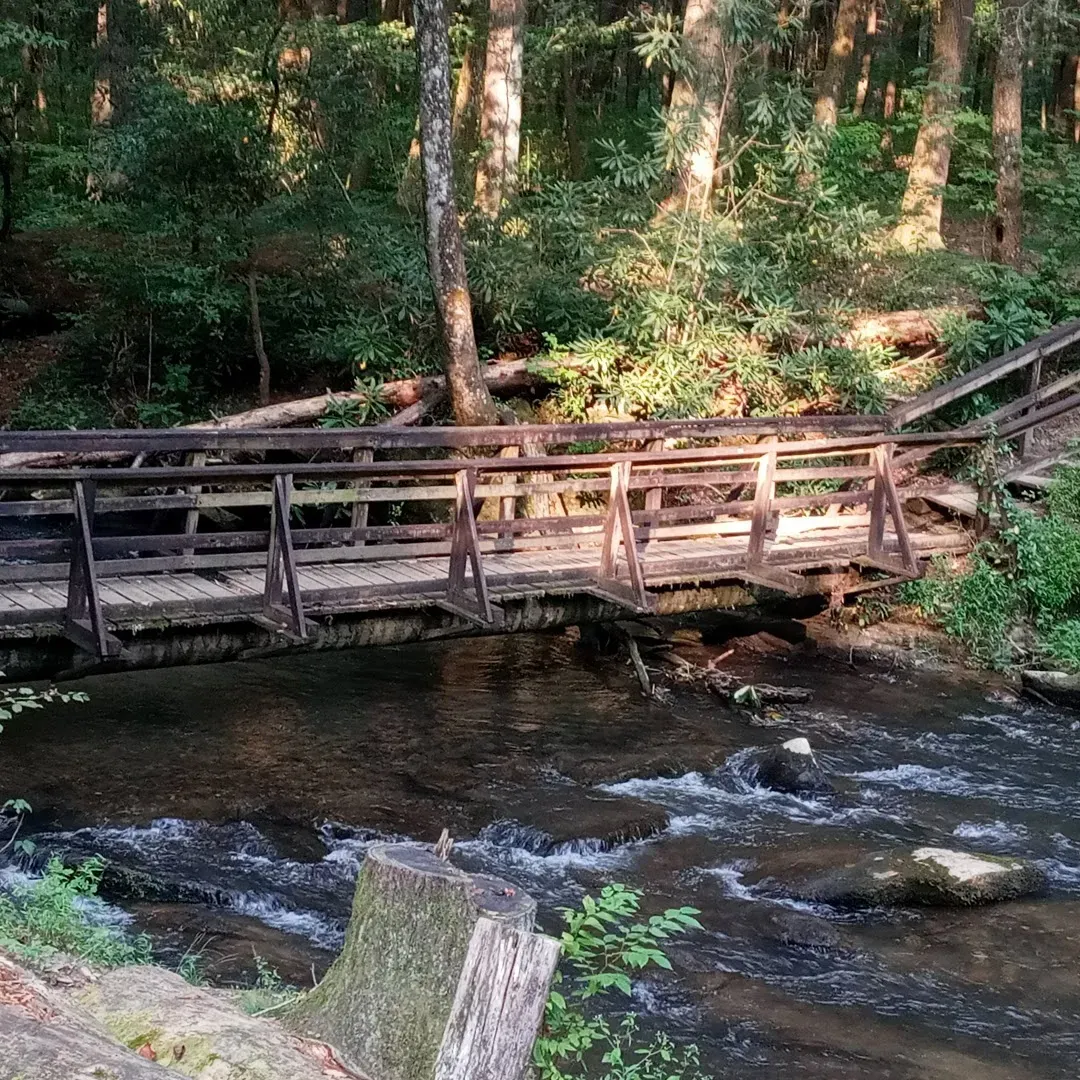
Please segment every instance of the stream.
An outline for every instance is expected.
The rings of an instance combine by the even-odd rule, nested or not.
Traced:
[[[738,650],[724,668],[753,680],[812,687],[811,703],[752,718],[692,685],[678,685],[665,701],[647,701],[622,660],[595,657],[561,634],[499,637],[93,677],[80,683],[91,703],[26,715],[7,726],[0,744],[0,790],[30,800],[39,862],[51,851],[104,855],[116,865],[106,884],[135,929],[146,929],[168,957],[199,949],[215,980],[250,979],[254,951],[297,985],[322,972],[341,942],[357,869],[369,844],[389,836],[433,840],[448,826],[460,865],[506,876],[538,897],[543,928],[558,931],[557,908],[613,880],[642,889],[647,911],[688,904],[701,909],[705,928],[672,946],[673,972],[644,976],[631,1004],[647,1023],[701,1047],[704,1071],[723,1077],[891,1078],[942,1080],[1076,1077],[1080,1045],[1080,716],[1015,700],[984,676],[853,666],[812,653],[778,657]],[[1045,895],[986,908],[844,911],[793,900],[784,882],[859,854],[913,844],[1022,856],[1038,861],[1050,880]],[[748,751],[804,734],[841,790],[836,797],[806,798],[769,792],[746,779]],[[695,645],[699,659],[722,649]]]

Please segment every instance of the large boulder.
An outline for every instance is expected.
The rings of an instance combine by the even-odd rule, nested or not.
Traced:
[[[911,850],[874,854],[828,872],[794,889],[801,898],[847,907],[916,906],[967,907],[1009,900],[1039,892],[1046,884],[1045,874],[1037,866],[1023,859],[968,853],[937,847],[922,847]]]
[[[761,786],[780,792],[794,794],[826,794],[834,792],[834,786],[814,755],[808,739],[796,737],[779,746],[766,749],[755,754],[750,761],[753,779]]]
[[[1080,675],[1059,671],[1028,670],[1022,673],[1022,682],[1025,689],[1031,691],[1037,696],[1057,705],[1080,709]]]
[[[150,966],[119,968],[97,976],[76,962],[35,974],[13,960],[0,957],[0,1076],[41,1080],[155,1080],[180,1075],[215,1080],[325,1080],[338,1058],[329,1047],[292,1036],[271,1020],[246,1015],[227,992],[193,987],[173,972]]]

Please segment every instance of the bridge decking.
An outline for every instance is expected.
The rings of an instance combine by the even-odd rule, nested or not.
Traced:
[[[178,624],[197,623],[261,614],[264,606],[265,572],[254,569],[175,571],[165,574],[126,574],[103,578],[98,585],[99,601],[116,629],[145,625],[148,620]],[[445,599],[450,557],[426,556],[407,561],[396,559],[323,563],[297,567],[297,579],[306,616],[313,619],[332,614],[440,604]],[[492,603],[562,592],[605,593],[596,576],[596,554],[585,551],[553,551],[493,553],[484,557],[484,571]],[[759,578],[745,564],[747,529],[740,535],[707,539],[653,541],[638,547],[646,587],[655,589],[722,580],[770,582],[765,572]],[[790,570],[806,570],[856,560],[865,555],[866,526],[782,535],[768,546],[768,566]],[[67,583],[29,580],[0,585],[0,627],[63,626],[67,609]],[[968,549],[968,536],[959,529],[946,533],[911,535],[917,556]],[[899,543],[894,534],[886,533],[884,551],[891,557],[899,557]]]

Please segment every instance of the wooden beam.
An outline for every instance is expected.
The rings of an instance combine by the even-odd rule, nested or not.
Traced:
[[[481,553],[474,506],[476,479],[475,469],[461,469],[455,474],[456,496],[454,527],[450,550],[448,580],[445,599],[440,605],[475,622],[488,627],[495,626],[501,613],[491,601]],[[472,598],[467,594],[465,586],[467,564],[471,571],[473,591]]]
[[[92,537],[96,491],[93,483],[77,481],[73,489],[74,519],[65,624],[65,633],[81,648],[96,652],[101,659],[119,655],[122,643],[107,631],[99,593]]]
[[[747,551],[747,567],[760,567],[764,561],[764,547],[772,512],[772,502],[775,492],[775,483],[777,452],[775,440],[771,438],[768,442],[768,449],[758,462],[753,509],[753,516]]]
[[[1080,320],[1074,320],[1055,327],[1047,333],[973,370],[894,408],[887,414],[894,429],[935,411],[1047,356],[1057,352],[1080,340]]]
[[[284,624],[297,639],[304,640],[307,636],[307,628],[297,570],[290,522],[291,508],[292,476],[287,474],[275,476],[269,542],[266,561],[266,572],[263,599],[263,617],[279,625]],[[283,599],[287,593],[288,608],[283,607]]]
[[[618,566],[620,550],[627,566],[631,594],[640,611],[652,610],[654,602],[647,590],[636,546],[636,536],[628,496],[631,467],[629,461],[611,465],[608,509],[601,546],[600,564],[597,578],[600,588],[607,589],[618,583]]]

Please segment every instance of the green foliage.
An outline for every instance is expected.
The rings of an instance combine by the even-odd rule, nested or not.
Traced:
[[[48,704],[86,703],[88,696],[82,691],[63,691],[54,687],[43,690],[35,690],[29,687],[16,687],[0,685],[0,734],[4,729],[4,723],[25,712],[43,709]],[[25,817],[33,808],[23,799],[13,796],[0,804],[0,855],[11,849],[28,855],[33,853],[34,846],[31,841],[17,838]],[[4,674],[0,672],[0,680]]]
[[[1080,656],[1080,527],[1075,470],[1061,470],[1055,479],[1045,513],[1013,507],[1010,524],[995,542],[980,544],[960,571],[946,559],[939,559],[925,578],[902,586],[899,597],[964,641],[977,661],[996,667],[1007,666],[1014,658],[1016,646],[1010,638],[1010,630],[1019,622],[1027,622],[1038,636],[1041,650],[1070,667],[1077,667]]]
[[[275,1011],[295,1000],[299,992],[296,988],[288,985],[283,981],[276,969],[272,968],[263,957],[253,952],[253,957],[256,970],[256,977],[254,985],[240,992],[239,999],[242,1008],[250,1015],[255,1015]]]
[[[18,954],[35,959],[58,951],[74,955],[89,963],[107,966],[148,963],[150,958],[150,941],[143,935],[132,937],[114,927],[94,925],[89,917],[97,892],[104,863],[100,858],[93,858],[77,868],[66,867],[57,859],[50,860],[43,877],[35,882],[15,886],[10,893],[0,893],[0,945]]]
[[[596,1009],[597,999],[614,990],[631,995],[633,974],[653,966],[671,969],[663,946],[671,937],[699,927],[694,908],[671,909],[642,921],[635,921],[642,893],[614,883],[605,887],[597,898],[586,896],[578,909],[560,909],[565,926],[560,938],[564,960],[547,1003],[544,1026],[534,1048],[534,1064],[542,1080],[568,1080],[588,1077],[597,1080],[705,1080],[697,1070],[698,1058],[696,1047],[677,1048],[665,1033],[643,1042],[636,1017],[627,1014],[615,1024]]]

